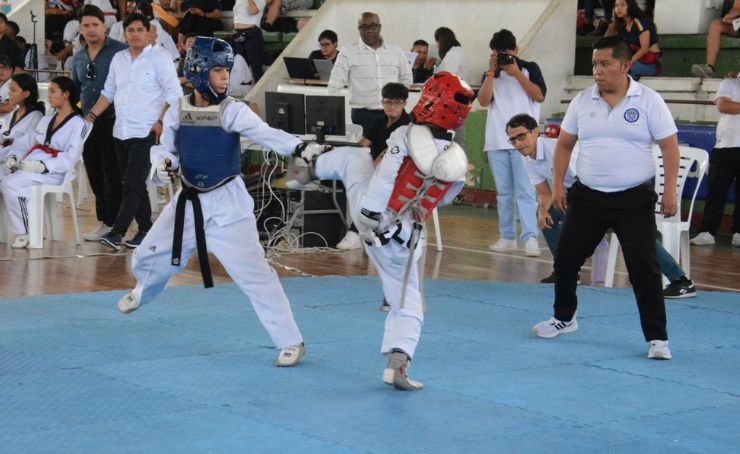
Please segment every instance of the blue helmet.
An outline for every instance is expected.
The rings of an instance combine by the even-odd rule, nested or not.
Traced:
[[[197,91],[211,100],[219,102],[226,97],[226,93],[220,94],[216,93],[209,84],[209,73],[211,69],[218,66],[222,66],[231,70],[234,63],[234,55],[231,46],[225,41],[220,39],[207,37],[197,36],[193,46],[187,53],[183,67],[184,75]]]

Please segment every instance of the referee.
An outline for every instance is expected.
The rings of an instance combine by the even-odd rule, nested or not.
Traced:
[[[577,330],[576,312],[577,304],[576,289],[579,269],[611,227],[620,241],[638,306],[643,333],[649,345],[648,359],[670,359],[661,276],[656,254],[656,229],[654,209],[657,198],[654,188],[655,163],[652,152],[652,143],[656,141],[661,150],[665,168],[665,188],[676,188],[679,156],[676,127],[671,114],[662,98],[653,90],[635,81],[629,76],[631,51],[619,37],[610,37],[594,42],[592,60],[595,85],[579,93],[571,102],[562,124],[554,159],[553,204],[556,209],[567,214],[554,260],[555,282],[554,317],[534,325],[533,330],[537,336],[548,338]],[[563,182],[572,152],[577,140],[580,147],[576,166],[579,179],[568,192],[567,203]],[[661,212],[666,217],[673,216],[677,210],[676,191],[667,189],[661,200]]]

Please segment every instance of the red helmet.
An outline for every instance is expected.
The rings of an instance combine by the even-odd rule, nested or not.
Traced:
[[[430,124],[448,130],[453,130],[461,126],[470,111],[475,95],[474,91],[456,75],[449,72],[442,71],[435,74],[427,80],[423,86],[420,99],[411,112],[416,124]]]

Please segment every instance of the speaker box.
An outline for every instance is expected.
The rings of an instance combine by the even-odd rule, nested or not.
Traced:
[[[301,235],[300,240],[301,247],[334,247],[345,235],[346,229],[341,216],[336,212],[338,206],[346,220],[346,200],[343,186],[337,182],[336,187],[336,195],[337,206],[335,206],[332,196],[331,182],[325,182],[322,190],[306,191],[289,191],[289,213],[291,218],[298,210],[298,214],[292,226],[295,234]],[[317,211],[331,211],[336,211],[332,213],[313,213]]]

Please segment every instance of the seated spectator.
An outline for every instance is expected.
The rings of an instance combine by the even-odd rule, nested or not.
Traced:
[[[193,92],[193,88],[192,84],[188,81],[184,74],[184,64],[185,58],[181,58],[177,66],[177,73],[179,81],[183,91],[183,95],[188,95]],[[184,54],[186,55],[188,51],[192,48],[194,44],[196,39],[196,35],[191,33],[185,36],[183,50],[184,48]]]
[[[585,22],[583,27],[579,31],[579,35],[603,36],[607,30],[612,21],[613,8],[614,4],[614,0],[600,0],[604,10],[604,19],[599,22],[598,26],[594,26],[595,10],[598,0],[584,0],[584,14]]]
[[[716,62],[720,51],[722,35],[740,38],[740,29],[736,30],[732,24],[733,20],[740,17],[740,0],[733,0],[732,7],[721,19],[716,19],[711,22],[707,37],[706,50],[706,64],[696,64],[692,65],[691,70],[692,74],[701,78],[710,78],[714,76]]]
[[[506,131],[510,142],[521,154],[532,184],[536,187],[538,202],[538,222],[551,252],[554,257],[560,236],[561,225],[565,220],[565,214],[558,211],[552,205],[552,190],[554,178],[553,170],[556,140],[540,138],[537,121],[527,114],[521,114],[511,117],[506,126]],[[686,275],[670,254],[664,249],[660,241],[656,241],[656,251],[661,272],[667,277],[670,283],[663,291],[664,298],[680,298],[696,296],[695,284]],[[567,192],[577,180],[576,170],[577,152],[573,151],[566,169],[563,183]],[[540,283],[555,283],[555,271],[551,275],[542,279]]]
[[[10,83],[9,82],[13,73],[13,67],[6,55],[0,54],[0,114],[5,114],[13,110],[14,106],[9,101],[9,97],[8,95]]]
[[[236,0],[233,8],[234,20],[234,36],[233,34],[234,45],[233,49],[235,54],[240,54],[248,64],[251,70],[254,84],[260,79],[263,73],[264,53],[264,40],[260,26],[266,4],[265,0]]]
[[[413,65],[412,64],[413,82],[415,84],[422,84],[433,74],[436,61],[434,58],[429,58],[429,45],[427,41],[420,39],[414,42],[411,51],[417,53],[417,55]]]
[[[112,39],[125,43],[123,22],[122,20],[117,22],[109,29],[108,36]],[[134,12],[136,8],[136,2],[132,0],[126,1],[126,9],[125,14],[126,16]]]
[[[6,56],[10,62],[12,71],[23,70],[23,57],[17,42],[6,33],[8,20],[5,14],[0,13],[0,53]]]
[[[80,25],[78,19],[73,19],[66,24],[63,33],[63,42],[67,48],[68,55],[73,55],[83,48],[80,32]]]
[[[386,148],[386,143],[391,133],[399,127],[410,123],[410,116],[405,110],[408,97],[408,89],[405,85],[398,83],[388,83],[383,88],[381,93],[384,115],[373,123],[367,132],[364,133],[359,143],[363,146],[370,147],[372,159],[377,162],[381,157]]]
[[[264,20],[261,26],[264,31],[272,31],[291,32],[298,31],[297,22],[292,18],[282,18],[279,16],[285,16],[288,11],[301,10],[307,10],[312,9],[313,4],[313,0],[266,0],[269,7]]]
[[[658,36],[656,27],[653,21],[649,19],[634,0],[616,0],[614,8],[613,24],[607,32],[607,36],[619,35],[629,46],[633,54],[631,60],[632,67],[628,73],[637,80],[642,76],[656,76],[660,74],[662,69],[661,65],[662,53],[658,44]]]
[[[173,61],[178,61],[180,58],[180,53],[171,35],[168,34],[162,27],[158,19],[155,19],[151,5],[147,0],[144,0],[137,3],[135,8],[135,12],[142,14],[148,18],[150,22],[150,32],[154,35],[156,35],[156,41],[152,44],[157,44],[170,56]]]
[[[24,68],[34,77],[37,82],[44,82],[49,80],[48,63],[43,55],[39,54],[37,48],[34,57],[32,50],[32,46],[27,43],[24,37],[18,36],[15,38],[18,43],[22,53],[24,61]],[[36,61],[31,61],[33,57]]]
[[[44,103],[38,100],[38,87],[36,82],[29,73],[19,73],[10,78],[8,95],[10,104],[14,106],[13,110],[5,115],[0,132],[0,162],[3,162],[14,141],[33,131],[43,116],[45,111]],[[0,170],[0,178],[7,174],[7,169],[3,166]]]
[[[321,32],[318,38],[319,48],[320,49],[312,51],[309,55],[308,59],[315,59],[319,60],[324,59],[330,60],[335,64],[338,54],[338,38],[335,32],[327,29]]]
[[[13,21],[8,21],[7,23],[6,34],[11,38],[16,38],[20,32],[19,24]]]
[[[11,230],[15,236],[12,248],[22,248],[28,246],[28,202],[31,195],[32,186],[44,184],[61,184],[68,170],[74,172],[74,165],[78,159],[87,126],[76,106],[78,101],[74,82],[67,77],[60,76],[53,79],[49,85],[49,104],[56,112],[42,118],[33,132],[16,139],[11,146],[6,159],[6,165],[11,173],[0,182],[0,190],[3,196]]]
[[[436,30],[434,35],[439,54],[441,61],[437,71],[446,71],[456,75],[465,82],[469,82],[470,72],[470,66],[467,58],[462,48],[453,31],[446,27],[441,27]]]
[[[220,4],[219,0],[187,0],[183,2],[183,9],[182,18],[180,24],[180,32],[184,34],[194,33],[199,36],[203,36],[212,37],[214,32],[222,30],[223,25],[220,19]]]
[[[62,39],[62,34],[66,23],[75,18],[75,10],[77,6],[76,0],[47,0],[45,11],[45,39],[53,41],[58,41]],[[3,13],[2,17],[7,23],[7,19]]]
[[[72,57],[71,53],[70,48],[61,42],[53,42],[50,48],[50,54],[55,56],[57,63],[55,70],[58,72],[71,72],[72,64]]]
[[[691,244],[699,246],[715,244],[715,236],[722,220],[728,192],[734,181],[735,187],[735,200],[732,225],[732,245],[740,248],[740,80],[737,73],[733,72],[727,75],[718,88],[715,98],[715,102],[720,115],[717,125],[716,135],[717,141],[709,159],[708,192],[705,202],[704,212],[698,235],[691,240]]]

